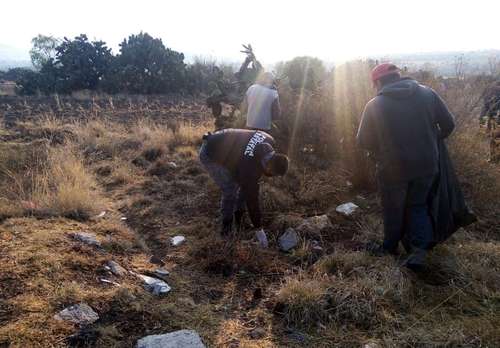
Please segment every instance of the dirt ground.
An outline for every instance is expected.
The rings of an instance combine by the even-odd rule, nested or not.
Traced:
[[[174,107],[182,113],[197,112],[196,120],[179,129],[164,120],[156,129],[148,124],[140,127],[110,120],[86,124],[60,121],[24,122],[0,133],[4,146],[30,144],[41,139],[47,140],[50,147],[72,148],[84,154],[85,167],[95,179],[100,200],[93,214],[84,219],[26,212],[18,214],[1,212],[0,235],[0,347],[133,347],[140,337],[183,329],[196,329],[208,347],[359,347],[369,343],[373,347],[472,347],[492,347],[500,345],[500,231],[498,206],[484,206],[474,195],[474,187],[466,185],[476,174],[466,172],[464,188],[481,221],[470,229],[462,230],[434,251],[430,261],[434,271],[425,277],[419,277],[400,266],[404,259],[372,256],[367,250],[368,243],[381,238],[380,208],[376,193],[354,190],[341,163],[333,160],[325,170],[296,162],[286,177],[265,180],[262,186],[262,204],[271,247],[265,251],[255,245],[250,228],[230,240],[220,239],[217,230],[218,191],[198,162],[199,135],[210,127],[206,109],[181,104]],[[133,274],[117,277],[104,268],[105,262],[114,260],[128,270],[152,276],[159,266],[151,262],[152,255],[171,273],[163,278],[173,289],[163,297],[150,294]],[[308,217],[327,214],[330,224],[322,230],[301,233],[299,246],[290,253],[279,252],[277,239],[289,227],[297,227]],[[88,303],[101,317],[91,325],[80,327],[54,319],[54,315],[65,307],[80,302]],[[70,237],[74,232],[93,232],[101,242],[101,247],[88,246]],[[335,206],[352,201],[361,208],[352,218],[335,213]],[[177,248],[170,245],[170,237],[183,234],[188,241]],[[103,278],[116,283],[103,283]]]

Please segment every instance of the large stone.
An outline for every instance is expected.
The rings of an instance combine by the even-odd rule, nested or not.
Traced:
[[[98,320],[99,318],[98,314],[86,303],[81,303],[66,308],[64,309],[54,316],[55,319],[60,320],[69,321],[76,324],[81,325],[85,325],[90,324]]]
[[[76,233],[72,233],[71,236],[75,239],[88,245],[100,247],[102,245],[101,244],[97,239],[96,235],[93,233],[82,232],[78,232]]]
[[[281,250],[286,252],[296,247],[297,246],[299,242],[299,238],[297,233],[296,232],[293,228],[288,228],[285,232],[279,239],[279,245]]]
[[[163,280],[144,275],[140,274],[138,274],[138,278],[139,276],[144,282],[146,289],[150,291],[152,293],[156,295],[162,295],[167,293],[171,291],[171,287],[164,281]]]
[[[198,333],[192,330],[180,330],[173,332],[169,333],[160,335],[152,335],[144,337],[138,340],[137,344],[137,348],[204,348],[206,347],[203,343]]]
[[[303,235],[319,234],[323,230],[331,226],[331,222],[326,214],[325,215],[315,216],[309,218],[303,221],[297,228],[297,232]]]
[[[108,261],[106,264],[106,268],[110,270],[114,275],[119,276],[123,276],[127,274],[128,273],[127,270],[117,263],[118,262],[112,261]]]
[[[357,205],[351,202],[347,202],[349,203],[340,204],[342,205],[337,206],[336,211],[337,212],[345,216],[350,216],[356,212],[359,208]]]

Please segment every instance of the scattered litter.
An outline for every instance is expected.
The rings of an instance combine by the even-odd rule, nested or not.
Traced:
[[[95,216],[95,218],[101,218],[105,216],[106,215],[106,211],[102,211],[102,212]]]
[[[121,217],[120,220],[123,221],[127,220],[127,217]]]
[[[119,276],[123,276],[128,273],[126,269],[121,266],[121,265],[114,261],[108,261],[105,267],[111,271],[114,275]]]
[[[289,227],[281,237],[279,237],[279,245],[281,250],[285,252],[286,252],[292,249],[298,245],[299,239],[298,235],[294,229]]]
[[[168,166],[173,169],[175,169],[179,166],[174,162],[168,162]]]
[[[156,295],[160,295],[165,294],[171,291],[171,287],[165,282],[162,280],[144,275],[140,274],[138,274],[138,278],[139,277],[144,281],[146,289],[148,290],[152,293]]]
[[[138,340],[137,344],[137,348],[178,348],[182,347],[197,348],[206,348],[201,339],[198,333],[192,330],[180,330],[169,333],[160,335],[154,335],[146,336]]]
[[[159,268],[155,270],[154,273],[160,276],[167,276],[169,275],[169,271],[165,270],[167,269],[161,268]]]
[[[73,237],[73,238],[86,244],[100,247],[102,245],[101,244],[97,239],[96,235],[92,233],[80,232],[76,233],[69,234]]]
[[[351,202],[347,202],[349,203],[340,204],[342,205],[337,206],[336,211],[337,212],[346,216],[349,216],[356,212],[359,208],[357,205]]]
[[[104,283],[105,283],[117,286],[122,286],[118,283],[104,278],[100,278],[99,280]]]
[[[53,317],[57,320],[69,321],[79,325],[83,325],[90,324],[98,320],[99,318],[98,314],[86,303],[81,303],[66,308],[61,311]]]
[[[351,181],[347,180],[346,183],[347,188],[348,187],[352,187],[353,185],[353,183]]]
[[[180,236],[175,236],[170,239],[171,245],[175,247],[175,246],[179,246],[183,244],[186,240],[187,239],[183,236],[179,235]]]

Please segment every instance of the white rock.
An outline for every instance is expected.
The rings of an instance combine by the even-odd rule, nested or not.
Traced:
[[[72,233],[71,236],[75,239],[89,245],[101,247],[101,244],[97,239],[96,235],[92,233],[83,232],[79,232],[77,233]]]
[[[98,314],[88,305],[85,303],[81,303],[66,308],[64,309],[54,316],[55,319],[60,320],[69,321],[79,325],[83,325],[90,324],[98,320],[99,318]]]
[[[349,216],[356,212],[359,208],[357,205],[351,202],[347,202],[349,203],[340,204],[342,205],[337,206],[336,211],[337,212],[346,216]]]
[[[165,270],[167,269],[161,268],[159,268],[155,270],[154,273],[160,276],[167,276],[169,275],[169,271]]]
[[[137,348],[206,348],[201,339],[198,333],[192,330],[181,330],[169,333],[160,335],[152,335],[144,337],[138,340],[137,344]]]
[[[324,229],[331,226],[331,222],[326,214],[325,215],[315,216],[309,218],[303,221],[297,228],[298,233],[303,234],[315,234],[319,233]]]
[[[126,269],[121,266],[121,265],[114,261],[108,261],[106,264],[106,265],[113,274],[117,276],[122,276],[127,274],[128,273]]]
[[[179,246],[185,242],[186,240],[187,239],[183,236],[179,235],[180,236],[175,236],[170,239],[171,245],[174,246]]]
[[[292,249],[298,245],[299,239],[298,235],[296,232],[293,228],[288,228],[285,232],[280,238],[279,236],[279,242],[280,248],[281,250],[286,252]]]
[[[139,277],[144,281],[145,285],[146,288],[152,293],[156,295],[160,295],[165,294],[171,291],[171,287],[165,282],[162,280],[144,275],[140,274],[138,274],[138,278]]]

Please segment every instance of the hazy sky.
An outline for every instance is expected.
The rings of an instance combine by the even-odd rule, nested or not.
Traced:
[[[499,0],[476,0],[472,1],[450,0],[335,0],[280,1],[276,0],[255,1],[227,0],[156,0],[80,0],[3,0],[0,4],[0,44],[12,46],[28,51],[30,44],[30,39],[40,33],[48,35],[72,37],[84,32],[90,37],[104,40],[116,52],[120,41],[130,34],[145,31],[156,37],[161,37],[167,46],[190,55],[202,55],[234,60],[240,60],[241,56],[239,52],[241,43],[252,43],[259,59],[269,63],[299,55],[312,55],[330,61],[369,55],[431,51],[470,50],[500,48]]]

